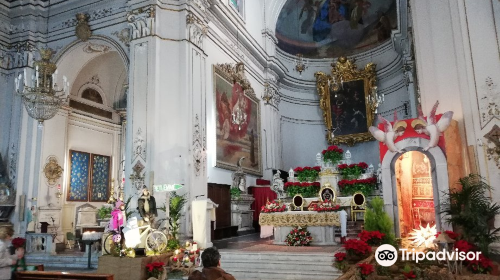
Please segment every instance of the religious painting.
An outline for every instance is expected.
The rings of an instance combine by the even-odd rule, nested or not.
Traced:
[[[216,127],[216,167],[232,170],[237,170],[240,164],[244,172],[255,175],[262,176],[262,171],[261,152],[260,111],[259,100],[255,95],[249,82],[244,76],[244,63],[239,63],[235,66],[228,64],[219,64],[214,66],[214,88]],[[246,159],[240,161],[243,156]]]
[[[336,194],[334,189],[329,184],[322,187],[319,192],[319,197],[321,202],[329,201],[330,202],[335,202],[336,198]]]
[[[368,50],[378,46],[390,39],[392,30],[397,28],[398,23],[396,0],[379,0],[375,1],[361,0],[288,0],[284,5],[278,17],[275,34],[278,40],[278,47],[288,53],[294,55],[299,53],[310,58],[327,58],[354,55]]]
[[[375,113],[380,101],[376,89],[376,81],[375,64],[371,63],[367,64],[362,70],[358,70],[353,61],[341,56],[336,63],[332,65],[331,76],[321,72],[315,73],[318,93],[320,96],[320,106],[323,111],[323,116],[327,130],[327,138],[329,143],[334,144],[345,144],[352,147],[355,143],[375,140],[367,129],[373,124]]]
[[[92,165],[91,176],[90,201],[95,202],[104,202],[108,200],[107,194],[109,193],[110,175],[110,168],[111,160],[109,156],[105,156],[94,154],[92,154],[91,165]]]
[[[90,162],[90,153],[83,152],[70,150],[70,172],[68,188],[67,201],[88,201],[88,193]]]

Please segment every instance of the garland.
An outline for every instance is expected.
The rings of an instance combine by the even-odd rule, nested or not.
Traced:
[[[309,246],[311,241],[312,241],[311,233],[307,230],[307,227],[305,227],[295,226],[290,232],[287,236],[285,242],[286,242],[288,246]]]

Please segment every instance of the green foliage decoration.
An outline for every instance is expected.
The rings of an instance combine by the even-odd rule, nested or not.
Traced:
[[[385,234],[383,241],[384,244],[390,244],[396,247],[395,236],[393,230],[393,223],[391,219],[388,214],[384,210],[384,200],[380,197],[374,197],[369,204],[369,207],[367,208],[365,213],[364,228],[367,231],[378,231]]]

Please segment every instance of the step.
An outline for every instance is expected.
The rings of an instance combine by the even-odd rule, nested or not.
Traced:
[[[297,266],[297,263],[289,261],[276,261],[278,260],[272,261],[263,262],[253,261],[234,261],[220,260],[224,265],[224,269],[231,270],[250,270],[256,267],[263,270],[272,270],[276,268],[286,269],[287,271],[291,271],[302,272],[302,268]],[[301,261],[300,264],[302,266],[314,266],[316,272],[322,272],[331,273],[337,270],[332,266],[333,260],[330,262],[323,262],[305,261]]]
[[[27,263],[32,264],[44,264],[45,267],[57,267],[80,268],[88,268],[88,255],[82,256],[71,256],[57,255],[35,254],[28,254],[25,258]],[[98,256],[92,253],[91,258],[91,266],[96,267],[98,262]]]
[[[279,279],[282,280],[286,279],[309,280],[331,280],[337,278],[343,274],[339,271],[326,273],[314,271],[298,270],[294,270],[292,271],[288,270],[274,269],[268,270],[261,269],[251,270],[247,270],[225,269],[225,271],[233,275],[236,279],[241,280],[273,279],[275,280]]]

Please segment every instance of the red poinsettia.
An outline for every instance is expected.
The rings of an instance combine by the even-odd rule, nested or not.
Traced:
[[[459,240],[455,242],[454,247],[456,249],[461,252],[466,252],[466,253],[472,250],[475,246],[464,240]]]
[[[359,239],[373,246],[381,244],[382,240],[385,236],[385,234],[378,231],[369,231],[363,230],[362,232],[358,234]]]
[[[326,162],[329,162],[336,163],[343,159],[343,151],[342,149],[335,145],[331,146],[330,145],[327,149],[322,151],[323,156],[323,160]]]
[[[367,276],[374,272],[374,266],[371,264],[365,263],[361,263],[356,265],[360,268],[360,271],[363,276]]]
[[[340,209],[340,205],[333,205],[332,201],[326,200],[325,201],[315,204],[310,208],[309,209],[314,211],[321,212],[327,212],[336,211]]]
[[[365,242],[361,240],[354,239],[350,239],[345,242],[343,246],[346,250],[348,253],[358,255],[364,255],[371,252],[371,247]]]
[[[444,232],[449,236],[447,237],[450,237],[452,239],[457,240],[460,236],[460,235],[452,231],[447,230],[447,231]],[[441,233],[442,232],[437,232],[437,234],[435,236],[437,239]]]
[[[485,255],[480,254],[478,260],[476,260],[468,261],[468,265],[467,266],[473,273],[478,274],[486,274],[492,270],[493,268],[493,264],[491,260],[484,256]]]
[[[339,252],[334,255],[334,256],[337,262],[341,262],[345,260],[346,256],[346,253],[342,252]]]
[[[269,202],[269,200],[265,205],[261,207],[261,212],[266,213],[280,212],[284,212],[286,209],[286,205],[280,205],[280,203],[278,202],[273,201]]]
[[[26,243],[26,239],[19,237],[13,238],[11,242],[14,247],[14,248],[18,249],[16,248],[24,248]]]
[[[149,277],[159,278],[159,277],[163,272],[165,263],[161,262],[153,262],[146,265],[146,268],[148,276]]]
[[[412,269],[411,271],[405,272],[404,271],[402,272],[406,279],[412,279],[416,278],[416,276],[414,272],[413,271]]]

